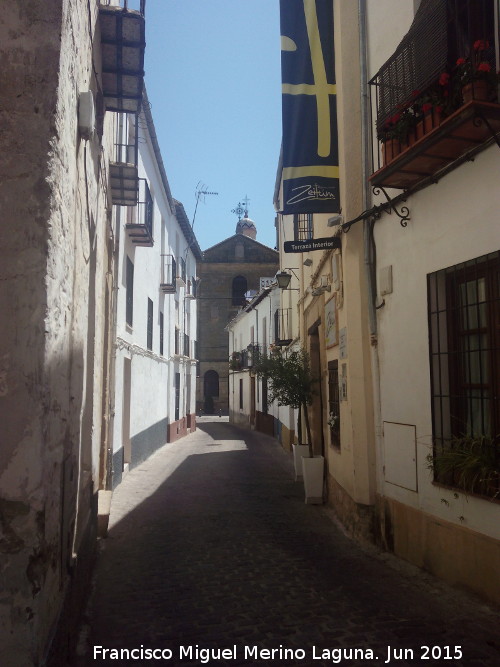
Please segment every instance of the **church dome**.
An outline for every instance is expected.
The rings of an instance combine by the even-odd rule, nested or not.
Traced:
[[[236,234],[241,234],[249,237],[255,240],[257,234],[257,230],[254,222],[246,216],[240,219],[237,224],[236,229]]]

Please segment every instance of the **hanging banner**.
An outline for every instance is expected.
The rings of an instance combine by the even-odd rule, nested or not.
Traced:
[[[282,87],[283,157],[283,205],[282,210],[283,214],[306,213],[333,213],[340,212],[336,94],[333,30],[333,0],[280,0]]]

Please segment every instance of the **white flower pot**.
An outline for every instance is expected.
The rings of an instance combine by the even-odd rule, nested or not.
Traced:
[[[316,455],[312,458],[305,456],[302,457],[303,476],[304,480],[305,494],[305,504],[323,504],[324,465],[324,457],[320,455]]]
[[[295,481],[301,480],[303,478],[302,457],[308,455],[309,449],[308,445],[303,445],[293,444],[292,446],[295,471]]]

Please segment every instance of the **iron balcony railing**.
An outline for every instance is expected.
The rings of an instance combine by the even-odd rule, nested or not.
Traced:
[[[145,14],[145,10],[146,0],[101,0],[101,6],[115,6],[127,10],[132,10],[137,11],[143,15]]]
[[[120,140],[124,131],[123,123],[120,121],[117,126],[117,136],[118,140],[114,146],[113,160],[110,163],[110,186],[113,205],[136,206],[138,201],[139,192],[138,165],[138,122],[135,123],[134,132],[134,139],[132,143],[124,143]]]
[[[184,258],[180,257],[179,259],[178,257],[177,270],[178,271],[177,278],[185,285],[187,285],[187,281],[186,264]]]
[[[177,288],[176,269],[176,262],[174,256],[170,254],[161,254],[161,276],[160,289],[165,293],[175,293]]]
[[[189,299],[196,299],[197,295],[197,280],[194,276],[191,279],[187,281],[185,298]]]
[[[279,346],[285,346],[290,344],[292,340],[291,327],[292,317],[291,312],[291,308],[284,309],[277,309],[275,312],[274,328],[275,338],[275,344]]]
[[[122,0],[117,1],[103,0],[100,5],[100,24],[102,67],[102,86],[104,99],[107,110],[138,114],[142,102],[144,83],[145,25],[145,0]]]
[[[136,208],[130,210],[129,219],[126,225],[126,229],[133,243],[136,245],[152,247],[154,242],[153,237],[153,201],[149,187],[146,179],[139,179],[139,197]]]
[[[430,183],[441,173],[461,163],[459,159],[479,150],[498,133],[500,128],[495,43],[497,30],[493,0],[428,0],[422,3],[409,30],[393,54],[370,82],[371,109],[378,142],[374,142],[372,185],[408,189],[428,179]]]

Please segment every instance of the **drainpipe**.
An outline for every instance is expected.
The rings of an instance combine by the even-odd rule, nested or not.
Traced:
[[[382,486],[383,479],[381,473],[383,462],[382,431],[378,345],[378,337],[377,319],[375,303],[377,293],[374,230],[374,219],[363,220],[365,270],[368,289],[368,313],[371,350],[371,361],[375,439],[375,458],[374,462],[376,485],[372,491],[374,495]],[[367,36],[367,23],[366,0],[358,0],[358,7],[361,83],[361,102],[362,124],[361,128],[362,146],[362,163],[363,209],[368,210],[371,205],[368,183],[368,178],[371,172],[372,135],[370,121],[370,101],[368,93],[367,58],[368,41]],[[379,465],[377,470],[377,461]]]

